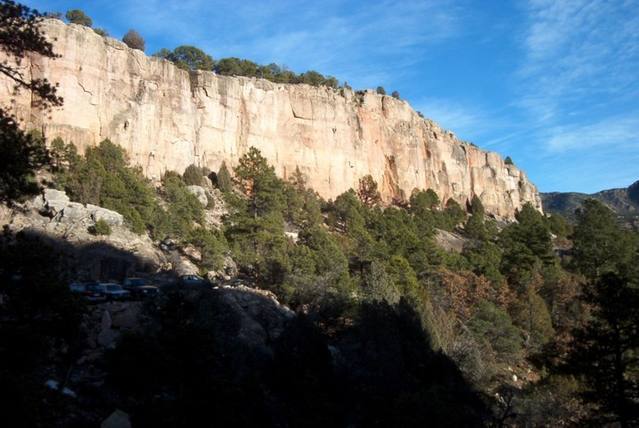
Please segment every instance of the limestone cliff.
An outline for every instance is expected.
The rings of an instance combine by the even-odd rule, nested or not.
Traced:
[[[510,219],[516,210],[528,201],[541,210],[541,202],[536,188],[518,168],[506,164],[498,154],[484,151],[456,139],[453,134],[418,116],[408,103],[369,91],[364,93],[301,85],[277,84],[262,79],[218,76],[210,72],[189,73],[164,60],[148,57],[116,40],[99,36],[90,29],[48,19],[42,25],[60,57],[55,60],[34,56],[21,63],[27,76],[47,78],[59,84],[59,93],[64,99],[64,106],[44,113],[32,103],[31,95],[24,92],[12,96],[10,82],[0,79],[0,96],[2,101],[11,99],[14,112],[27,128],[41,128],[49,141],[57,135],[83,149],[107,138],[127,149],[132,161],[140,165],[149,177],[157,178],[166,170],[182,171],[192,162],[216,170],[224,160],[232,167],[251,145],[257,147],[275,167],[278,174],[285,178],[297,168],[307,177],[309,185],[325,198],[333,198],[351,187],[356,189],[359,178],[370,173],[379,184],[385,201],[409,196],[413,188],[433,188],[443,201],[452,198],[463,204],[475,195],[480,197],[489,213]]]

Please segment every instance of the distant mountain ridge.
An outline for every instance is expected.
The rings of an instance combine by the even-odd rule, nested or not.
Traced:
[[[541,193],[544,210],[547,212],[560,214],[571,220],[575,220],[575,210],[579,208],[584,200],[591,198],[597,199],[612,209],[623,221],[639,226],[639,180],[625,188],[618,188],[606,190],[591,194],[571,192],[561,192]]]

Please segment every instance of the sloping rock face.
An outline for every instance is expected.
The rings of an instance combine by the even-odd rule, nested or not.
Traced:
[[[250,146],[255,146],[272,163],[281,177],[286,178],[298,168],[306,177],[309,185],[325,198],[333,198],[350,188],[356,188],[361,177],[370,173],[379,184],[384,202],[407,197],[414,188],[435,190],[443,201],[452,198],[463,204],[476,195],[480,197],[487,211],[499,217],[512,218],[515,211],[528,201],[541,210],[541,202],[536,189],[523,172],[505,163],[498,154],[484,151],[456,139],[453,134],[420,117],[406,102],[368,91],[363,93],[302,85],[275,84],[262,79],[218,76],[210,72],[189,73],[164,60],[148,57],[116,40],[99,36],[90,29],[53,20],[43,22],[44,30],[61,57],[55,60],[34,56],[20,64],[27,76],[45,77],[59,85],[59,93],[64,99],[64,107],[43,113],[32,102],[31,95],[23,91],[14,97],[11,82],[0,78],[0,99],[13,99],[14,112],[27,128],[40,128],[49,140],[58,136],[77,145],[82,150],[107,138],[127,149],[132,162],[139,164],[149,178],[159,178],[165,170],[183,171],[190,163],[217,170],[223,161],[233,167]]]

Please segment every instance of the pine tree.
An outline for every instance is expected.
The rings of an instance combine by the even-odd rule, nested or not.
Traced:
[[[577,213],[577,224],[574,231],[574,265],[581,273],[594,280],[600,275],[606,272],[623,270],[631,267],[633,256],[636,250],[636,244],[632,239],[631,235],[621,230],[612,211],[600,202],[593,199],[584,201],[583,206]]]
[[[219,189],[223,192],[231,192],[233,189],[233,183],[230,172],[227,167],[225,162],[223,161],[217,174],[217,185]]]
[[[367,175],[359,180],[359,185],[357,194],[362,203],[367,207],[371,207],[377,204],[381,201],[381,197],[378,188],[377,184],[371,175]]]
[[[637,357],[639,350],[639,292],[638,285],[615,273],[606,273],[585,291],[585,300],[593,306],[592,319],[582,328],[576,331],[574,337],[574,346],[567,365],[569,371],[582,377],[588,389],[584,394],[584,398],[598,407],[592,416],[595,423],[603,425],[617,423],[622,427],[638,426],[639,422],[639,364]]]

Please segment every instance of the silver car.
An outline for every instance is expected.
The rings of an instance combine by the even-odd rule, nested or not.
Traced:
[[[122,288],[119,284],[113,283],[101,283],[99,286],[100,290],[106,298],[108,300],[125,300],[129,298],[130,292]]]

